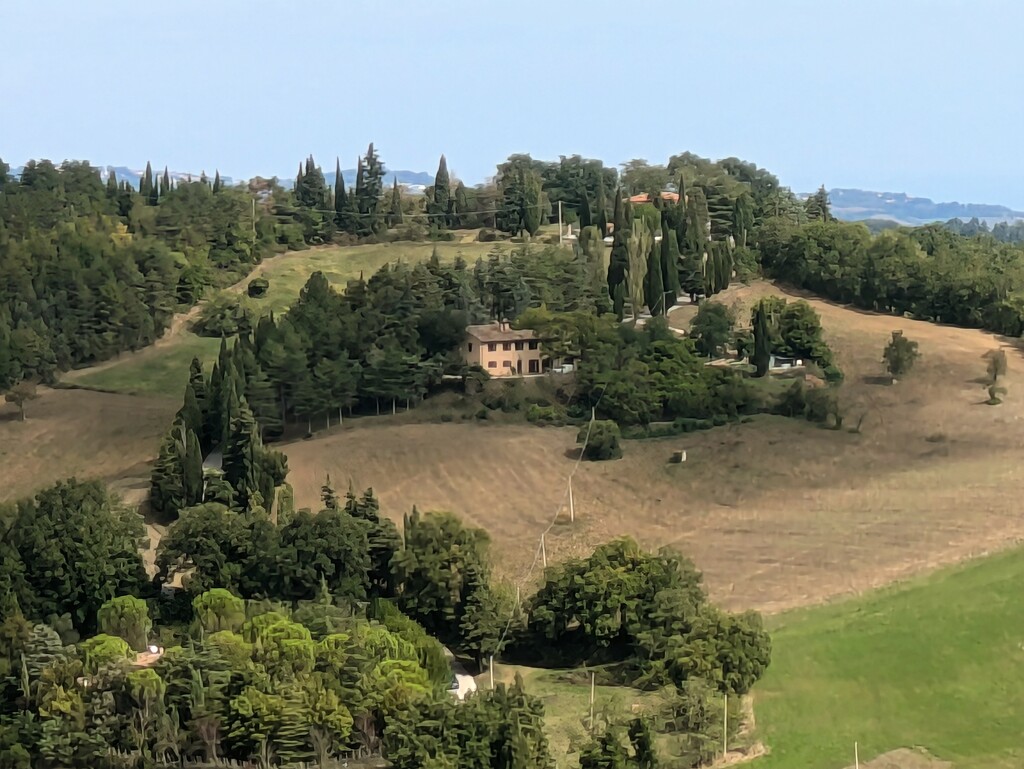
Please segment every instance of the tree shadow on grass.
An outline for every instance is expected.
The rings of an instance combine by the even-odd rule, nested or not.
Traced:
[[[871,385],[883,385],[888,386],[892,384],[891,377],[884,375],[865,375],[860,379],[864,384]]]

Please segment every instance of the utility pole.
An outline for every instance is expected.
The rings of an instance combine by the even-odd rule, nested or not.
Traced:
[[[590,709],[590,726],[591,734],[593,735],[595,726],[594,721],[595,686],[595,681],[596,673],[592,670],[591,675]]]
[[[728,742],[728,696],[726,692],[724,695],[724,707],[723,714],[724,712],[723,725],[723,758],[727,757],[728,750],[727,746]]]
[[[540,543],[542,558],[542,563],[544,568],[546,569],[547,565],[546,551],[545,542],[545,535],[542,533]]]
[[[256,229],[256,199],[252,197],[252,232],[254,241],[255,241]]]
[[[558,217],[559,239],[559,245],[561,246],[563,243],[563,236],[562,213],[562,202],[560,199],[558,202]]]
[[[572,479],[571,475],[569,479],[568,494],[569,508],[570,518],[570,522],[574,522],[574,503],[572,487]]]
[[[859,769],[859,755],[858,744],[855,740],[855,769]]]
[[[490,689],[492,690],[494,689],[493,660],[493,654],[489,658],[489,666]]]

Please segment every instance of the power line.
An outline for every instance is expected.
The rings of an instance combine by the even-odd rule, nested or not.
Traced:
[[[544,538],[554,527],[561,512],[571,493],[571,486],[572,480],[578,469],[588,446],[594,424],[596,420],[596,410],[604,396],[606,387],[592,407],[586,434],[580,451],[566,480],[566,488],[561,500],[556,508],[551,521],[540,535],[533,559],[525,574],[517,584],[517,599],[495,648],[500,648],[504,642],[511,627],[512,623],[520,609],[519,595],[523,586],[528,582],[544,550]],[[575,394],[576,384],[574,383],[573,393],[570,397],[570,401]]]

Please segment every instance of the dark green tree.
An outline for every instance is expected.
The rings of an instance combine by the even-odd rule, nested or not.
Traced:
[[[771,342],[771,333],[768,320],[768,315],[763,300],[757,306],[754,312],[753,334],[754,338],[754,346],[752,358],[752,362],[756,370],[756,376],[763,377],[768,373],[772,351]]]
[[[449,218],[451,207],[451,202],[450,180],[445,157],[442,153],[435,177],[433,189],[432,212],[434,216],[432,223],[443,229],[449,225]]]

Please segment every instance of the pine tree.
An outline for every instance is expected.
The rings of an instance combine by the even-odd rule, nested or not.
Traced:
[[[805,209],[809,218],[827,222],[832,219],[828,194],[823,184],[807,201],[805,205]]]
[[[215,170],[215,174],[212,191],[215,195],[220,192],[222,188],[222,182],[219,174],[219,170]]]
[[[442,153],[433,188],[433,212],[435,216],[433,222],[441,229],[448,227],[451,201],[450,188],[450,180],[445,157]]]
[[[321,487],[321,499],[322,509],[329,510],[336,510],[340,508],[340,503],[336,492],[332,484],[329,472],[326,476],[324,484]]]

